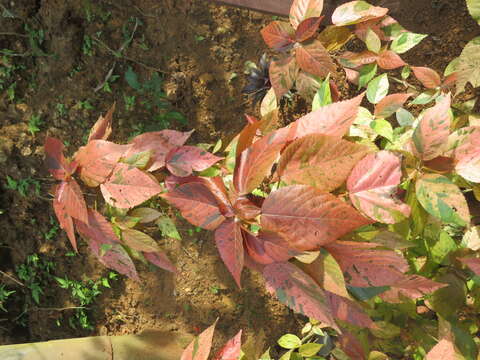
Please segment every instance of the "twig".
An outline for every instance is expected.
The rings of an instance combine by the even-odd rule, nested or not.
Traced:
[[[28,38],[28,35],[18,33],[10,32],[0,32],[0,36],[16,36]]]
[[[25,287],[25,285],[18,280],[12,276],[8,274],[3,271],[0,270],[0,274],[8,278],[19,285],[23,287]]]
[[[32,308],[27,311],[62,311],[76,309],[86,309],[86,307],[82,306],[70,306],[72,307],[54,308]]]

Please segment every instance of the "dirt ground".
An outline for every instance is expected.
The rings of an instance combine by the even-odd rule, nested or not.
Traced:
[[[244,125],[244,112],[255,114],[255,110],[241,92],[245,84],[244,63],[248,60],[256,62],[266,49],[258,32],[272,17],[248,11],[213,5],[211,1],[191,0],[0,0],[0,49],[9,49],[19,56],[7,56],[15,70],[0,93],[0,209],[4,210],[0,217],[0,269],[3,273],[1,281],[16,292],[5,304],[8,312],[0,312],[0,342],[6,344],[91,335],[136,333],[149,328],[194,333],[212,323],[219,317],[217,342],[221,342],[243,328],[247,337],[265,332],[267,345],[272,345],[281,334],[298,330],[305,320],[294,314],[267,294],[258,275],[246,272],[243,278],[243,289],[238,289],[219,257],[209,232],[190,233],[187,223],[177,223],[184,240],[158,239],[180,271],[177,276],[138,264],[141,283],[121,278],[112,283],[112,289],[105,289],[88,311],[95,330],[72,329],[65,320],[71,315],[73,304],[69,292],[60,288],[54,279],[46,279],[39,306],[34,303],[28,290],[10,279],[29,254],[36,254],[54,263],[53,275],[79,280],[97,279],[108,272],[81,246],[79,256],[65,256],[72,250],[61,230],[54,237],[45,236],[52,227],[49,219],[54,216],[48,192],[53,183],[43,164],[43,142],[47,134],[67,141],[70,155],[79,146],[100,113],[104,113],[114,101],[117,105],[114,124],[114,140],[124,141],[137,132],[159,128],[158,108],[150,106],[148,94],[140,93],[127,84],[125,76],[130,66],[142,82],[151,78],[156,70],[164,77],[164,87],[174,108],[184,115],[187,121],[170,120],[170,128],[185,130],[196,129],[191,141],[213,143],[220,139],[227,141]],[[470,17],[463,0],[403,0],[393,14],[408,30],[431,35],[403,58],[412,65],[432,67],[441,72],[471,38],[480,35],[480,29]],[[13,179],[32,179],[32,184],[25,197],[8,187],[7,175]],[[41,117],[40,131],[31,133],[27,127],[32,115]],[[109,87],[101,86],[111,72]],[[127,106],[131,96],[136,96],[134,106]],[[14,94],[6,90],[14,82]],[[294,112],[307,111],[300,105]],[[39,195],[34,192],[35,184],[39,186]]]

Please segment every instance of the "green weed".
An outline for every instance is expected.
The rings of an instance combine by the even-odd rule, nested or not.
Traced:
[[[29,192],[33,189],[35,195],[39,197],[41,187],[39,181],[29,177],[24,179],[16,180],[11,177],[7,175],[7,181],[6,188],[11,190],[18,191],[22,197],[26,197]]]
[[[41,130],[39,126],[43,125],[43,120],[42,120],[40,115],[33,115],[33,113],[29,120],[28,125],[28,129],[32,136],[36,135],[35,134]]]
[[[4,311],[4,312],[8,312],[7,311],[5,307],[5,304],[8,299],[11,295],[15,293],[15,291],[11,290],[10,291],[6,289],[4,284],[0,284],[0,309]]]
[[[54,267],[54,263],[39,257],[36,253],[28,256],[25,263],[17,267],[16,272],[18,277],[30,291],[31,296],[36,304],[40,304],[40,298],[44,293],[43,288],[48,285],[48,282],[51,278]]]

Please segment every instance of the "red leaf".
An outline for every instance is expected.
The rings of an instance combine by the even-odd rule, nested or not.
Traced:
[[[285,50],[294,43],[294,30],[289,23],[284,22],[280,21],[273,21],[265,27],[260,31],[263,38],[268,47],[276,51],[281,51]]]
[[[308,19],[312,18],[319,17],[322,12],[323,8],[323,0],[294,0],[291,6],[290,11],[289,18],[293,28],[298,30],[303,22]]]
[[[304,116],[288,126],[288,127],[294,134],[294,138],[300,138],[310,134],[320,134],[341,137],[345,135],[357,116],[359,106],[364,96],[364,92],[362,94],[354,98],[325,106]]]
[[[260,215],[261,209],[257,206],[249,199],[243,196],[236,199],[233,205],[236,215],[240,218],[245,220],[249,220],[253,219],[259,215]]]
[[[385,301],[396,303],[401,303],[403,300],[400,295],[413,299],[418,299],[448,285],[443,283],[439,283],[424,277],[417,275],[408,275],[391,285],[391,289],[379,295]]]
[[[152,151],[151,162],[148,169],[151,172],[163,168],[165,165],[165,159],[167,155],[171,150],[184,144],[190,136],[193,131],[189,132],[181,132],[173,130],[161,130],[163,131],[145,133],[137,136],[133,140],[130,149],[126,152],[125,157],[128,157],[134,154],[146,151]]]
[[[183,177],[191,175],[193,170],[198,171],[202,171],[207,169],[222,159],[200,148],[193,146],[182,146],[170,151],[166,158],[166,166],[171,173],[177,176]]]
[[[476,258],[470,257],[471,258],[465,257],[461,258],[458,259],[464,264],[468,266],[475,274],[480,276],[480,258]]]
[[[75,221],[77,230],[88,242],[91,250],[106,267],[113,269],[135,280],[139,280],[135,267],[131,259],[127,253],[119,243],[119,239],[114,232],[111,225],[101,214],[94,210],[88,209],[88,225],[79,221]]]
[[[351,68],[356,68],[360,67],[364,65],[373,63],[377,61],[379,55],[373,52],[367,50],[359,53],[350,52],[348,51],[343,53],[341,57],[339,57],[339,61],[344,67]]]
[[[318,16],[320,17],[313,17],[306,19],[300,23],[295,33],[295,38],[297,42],[301,42],[305,41],[314,36],[318,29],[323,18],[323,16]]]
[[[240,195],[248,194],[260,185],[266,176],[270,175],[273,163],[277,160],[280,151],[284,145],[285,137],[280,135],[283,133],[275,131],[269,134],[257,141],[251,146],[243,151],[241,154],[237,154],[237,160],[235,166],[233,182],[235,188]]]
[[[155,252],[160,251],[159,246],[153,238],[146,234],[140,231],[134,229],[128,228],[122,228],[122,232],[121,236],[123,244],[134,250],[142,252]]]
[[[266,231],[261,231],[257,237],[248,232],[244,232],[244,243],[247,254],[256,262],[262,264],[270,264],[276,262],[285,262],[291,259],[291,258],[300,254],[298,251],[293,250],[285,240],[275,233]]]
[[[414,146],[413,150],[416,155],[423,160],[431,160],[438,156],[442,155],[446,147],[448,138],[450,131],[450,112],[451,97],[449,93],[433,107],[428,109],[424,114],[414,131],[412,138]]]
[[[67,214],[64,204],[58,201],[57,196],[54,197],[53,203],[53,207],[60,226],[66,233],[75,251],[77,251],[77,246],[74,229],[73,220],[71,216]],[[57,192],[59,186],[57,186]]]
[[[318,134],[310,134],[295,141],[284,150],[280,159],[277,171],[282,180],[289,184],[294,184],[296,183],[309,185],[328,192],[335,189],[344,183],[353,168],[370,150],[368,147],[330,136]]]
[[[215,240],[217,248],[223,261],[232,275],[240,289],[241,287],[241,273],[244,266],[244,257],[243,238],[240,224],[231,219],[222,223],[215,231]]]
[[[167,193],[160,195],[180,210],[184,218],[194,225],[209,230],[214,230],[226,219],[220,212],[216,199],[209,189],[201,183],[194,182],[181,185]]]
[[[47,137],[45,141],[44,149],[46,156],[46,165],[49,171],[54,178],[58,180],[64,180],[68,176],[74,173],[76,169],[76,163],[69,164],[65,158],[63,154],[64,147],[63,143],[59,140],[51,137]]]
[[[137,168],[122,163],[118,163],[107,182],[101,185],[101,192],[106,202],[114,207],[128,209],[136,206],[148,200],[162,191],[162,188],[155,178]]]
[[[208,360],[211,349],[214,331],[218,318],[216,322],[201,333],[198,337],[193,340],[183,352],[180,360]]]
[[[239,360],[241,353],[241,342],[242,330],[240,330],[233,338],[228,341],[215,357],[214,360]]]
[[[316,284],[314,280],[300,269],[291,263],[286,262],[284,263],[275,263],[267,265],[264,270],[263,275],[266,281],[267,290],[271,293],[276,295],[279,301],[285,304],[296,312],[320,321],[337,330],[338,328],[330,312],[330,304],[328,298],[323,290]]]
[[[282,188],[270,194],[262,206],[261,226],[265,230],[275,232],[287,240],[291,247],[299,251],[314,250],[331,242],[359,227],[371,223],[349,205],[330,194],[318,190],[309,186],[295,185]]]
[[[250,146],[251,146],[256,135],[258,129],[261,123],[258,121],[254,121],[256,122],[250,122],[243,128],[238,137],[238,139],[236,149],[236,154],[238,155],[244,150]]]
[[[434,70],[430,68],[426,67],[412,67],[412,69],[417,79],[421,82],[423,86],[429,89],[434,89],[440,86],[441,84],[441,78],[439,74]]]
[[[127,151],[129,149],[129,145],[121,145],[103,140],[92,140],[85,146],[80,148],[75,156],[75,160],[78,162],[79,166],[80,177],[85,184],[89,186],[95,187],[105,182],[120,159]]]
[[[296,55],[296,59],[299,67],[306,72],[321,77],[325,77],[329,74],[335,74],[336,67],[331,58],[328,52],[319,40],[315,40],[307,45],[299,45],[295,51]]]
[[[171,192],[180,185],[194,182],[202,184],[206,186],[210,191],[217,201],[220,212],[226,217],[230,217],[234,216],[233,208],[228,197],[226,188],[221,177],[220,176],[212,177],[200,177],[196,176],[182,177],[177,177],[170,175],[165,179],[165,184],[169,192]]]
[[[347,331],[343,331],[339,339],[340,348],[352,359],[359,360],[366,360],[365,352],[362,345],[356,336],[351,333]]]
[[[160,268],[169,271],[173,273],[176,273],[177,271],[176,267],[175,267],[164,253],[160,251],[156,251],[158,252],[143,252],[143,256],[144,256],[146,260]]]
[[[289,91],[292,87],[297,76],[298,72],[298,68],[296,62],[292,56],[290,56],[285,58],[277,60],[272,61],[269,68],[269,78],[273,88],[274,88],[276,98],[279,99]]]
[[[388,151],[381,151],[377,153],[368,155],[356,165],[349,177],[347,183],[347,188],[350,194],[350,198],[355,207],[376,221],[384,223],[391,224],[401,221],[410,215],[410,207],[406,204],[402,203],[396,196],[401,178],[402,174],[401,169],[401,161],[399,157]]]
[[[383,50],[379,55],[377,61],[378,66],[386,70],[391,70],[407,65],[401,58],[399,55],[394,52],[390,50]]]
[[[112,130],[112,119],[115,108],[115,102],[108,111],[104,118],[101,114],[99,118],[92,128],[89,135],[88,142],[92,140],[107,140],[111,134]]]
[[[374,115],[378,118],[387,118],[395,113],[399,109],[400,109],[411,95],[412,94],[397,93],[395,94],[388,95],[381,100],[375,107],[375,111]]]
[[[345,278],[350,285],[358,287],[386,286],[394,284],[401,279],[403,279],[403,273],[408,270],[408,265],[406,261],[394,251],[389,250],[375,249],[379,244],[361,242],[345,241],[338,241],[325,247],[337,261],[345,274]]]
[[[364,328],[371,328],[374,324],[368,315],[363,311],[361,307],[354,302],[338,295],[330,292],[326,292],[330,302],[331,310],[333,317],[342,321]]]
[[[67,181],[62,182],[57,188],[55,196],[55,200],[63,206],[66,213],[70,216],[83,222],[88,224],[88,216],[87,209],[81,188],[75,180],[72,178]]]

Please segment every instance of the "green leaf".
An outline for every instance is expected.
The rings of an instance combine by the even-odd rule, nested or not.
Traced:
[[[409,50],[415,46],[429,35],[423,34],[418,34],[410,32],[404,32],[395,38],[392,43],[390,49],[398,54],[402,54]]]
[[[363,66],[359,69],[359,83],[358,85],[359,89],[367,86],[371,80],[376,76],[378,65],[375,63],[372,64],[367,64]]]
[[[425,242],[430,256],[433,261],[439,264],[442,264],[450,252],[451,252],[457,249],[457,246],[454,240],[444,231],[440,231],[439,236],[436,232],[436,237],[431,237],[425,238]]]
[[[437,91],[432,94],[431,92],[425,92],[418,95],[411,103],[411,104],[418,105],[424,105],[429,103],[436,99],[440,94],[441,93]]]
[[[301,346],[302,344],[301,340],[296,335],[290,334],[285,334],[278,340],[278,344],[282,347],[286,349],[295,349]]]
[[[479,25],[480,23],[480,0],[466,0],[468,9],[471,16],[476,20]]]
[[[407,65],[403,67],[401,71],[401,75],[402,79],[407,80],[411,73],[411,68]]]
[[[270,349],[267,349],[261,356],[259,360],[273,360],[270,355]]]
[[[125,79],[130,86],[134,89],[138,91],[140,91],[142,88],[141,84],[139,83],[137,74],[134,72],[131,66],[129,66],[125,74]]]
[[[369,82],[367,89],[367,98],[371,103],[376,104],[382,100],[388,93],[389,87],[389,83],[388,76],[385,72],[384,74],[378,76]]]
[[[461,226],[465,226],[470,223],[470,212],[466,200],[461,191],[451,180],[444,176],[436,174],[425,174],[416,181],[416,195],[418,200],[422,206],[427,212],[445,223],[455,224]]]
[[[371,333],[376,337],[382,339],[391,339],[395,338],[399,336],[401,332],[401,329],[397,326],[388,322],[384,321],[378,321],[374,323],[377,326],[375,326],[370,329]]]
[[[384,137],[391,142],[393,142],[393,128],[391,124],[387,120],[383,119],[377,119],[373,121],[372,121],[370,125],[373,130],[379,135]]]
[[[390,287],[388,286],[374,287],[367,287],[369,288],[361,287],[356,287],[348,285],[347,284],[347,288],[350,293],[357,299],[362,301],[371,299],[372,298],[390,289]]]
[[[447,318],[453,315],[455,316],[460,308],[462,308],[465,304],[467,291],[466,286],[464,281],[455,275],[450,273],[449,273],[434,277],[434,280],[438,282],[447,283],[449,286],[440,289],[433,293],[430,303],[434,310],[443,317]]]
[[[328,105],[332,103],[331,91],[330,86],[330,73],[324,80],[315,95],[312,104],[312,111],[314,111],[324,106]]]
[[[175,225],[171,219],[167,216],[162,216],[156,220],[156,223],[159,228],[159,229],[163,236],[179,240],[181,240],[181,237]]]
[[[401,108],[396,111],[396,118],[399,125],[404,127],[408,126],[412,126],[413,122],[414,122],[415,118],[409,111],[403,108]]]
[[[153,152],[151,151],[144,151],[132,155],[127,158],[121,160],[121,162],[125,163],[138,168],[143,169],[147,166],[149,162]]]
[[[298,351],[299,351],[299,354],[304,357],[310,357],[316,355],[318,352],[323,346],[323,344],[313,343],[308,343],[301,345]]]
[[[370,28],[368,28],[366,35],[365,42],[367,49],[375,53],[379,53],[381,48],[381,41],[378,35]]]

